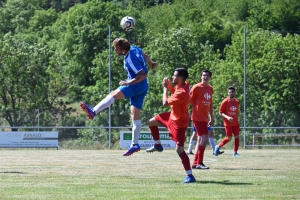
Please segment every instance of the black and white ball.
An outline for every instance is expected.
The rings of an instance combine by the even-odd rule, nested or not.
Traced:
[[[134,29],[135,25],[135,19],[133,17],[127,16],[125,17],[123,17],[120,23],[120,25],[122,28],[123,29],[126,31],[130,31]]]

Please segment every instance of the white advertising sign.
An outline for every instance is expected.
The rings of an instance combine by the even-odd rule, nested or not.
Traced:
[[[58,132],[0,132],[0,148],[57,148],[58,146]]]
[[[140,134],[139,140],[139,144],[141,148],[148,148],[154,145],[155,144],[152,136],[150,132],[142,131]],[[120,131],[120,148],[127,148],[131,145],[132,141],[132,132],[128,131]],[[160,131],[160,138],[163,148],[175,148],[176,146],[175,142],[170,139],[169,136],[169,132],[165,131]]]

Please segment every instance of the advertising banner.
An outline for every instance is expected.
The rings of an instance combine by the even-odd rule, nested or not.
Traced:
[[[0,132],[0,148],[57,148],[58,146],[58,132]]]
[[[145,149],[150,147],[154,145],[153,137],[149,131],[143,131],[140,133],[139,142],[140,147]],[[132,139],[132,132],[128,131],[120,131],[120,148],[127,148],[131,145]],[[175,142],[170,139],[169,137],[169,133],[166,131],[160,131],[160,140],[162,144],[163,147],[167,149],[168,148],[175,148],[176,146]]]

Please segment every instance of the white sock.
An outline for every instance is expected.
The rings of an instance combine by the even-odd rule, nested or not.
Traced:
[[[154,144],[161,144],[161,142],[162,141],[158,140],[153,141],[156,143]]]
[[[132,137],[132,144],[138,144],[139,139],[140,135],[141,128],[142,124],[141,126],[141,120],[136,120],[134,121],[133,122]]]
[[[192,170],[187,170],[186,173],[188,175],[192,174]]]
[[[104,109],[110,106],[114,101],[115,100],[113,96],[109,95],[107,95],[104,99],[93,108],[93,110],[95,113],[96,114],[97,114]]]
[[[188,148],[188,152],[192,152],[193,147],[195,143],[195,140],[190,140],[189,147]]]
[[[216,147],[213,136],[212,138],[209,138],[209,142],[213,152],[215,151],[215,145]]]

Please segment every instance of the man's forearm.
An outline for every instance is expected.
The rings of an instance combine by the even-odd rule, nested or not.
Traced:
[[[151,59],[148,55],[144,53],[144,56],[148,65],[151,66],[153,61]]]
[[[167,106],[168,104],[168,100],[167,102],[168,96],[168,90],[165,86],[164,88],[163,93],[163,106]]]

